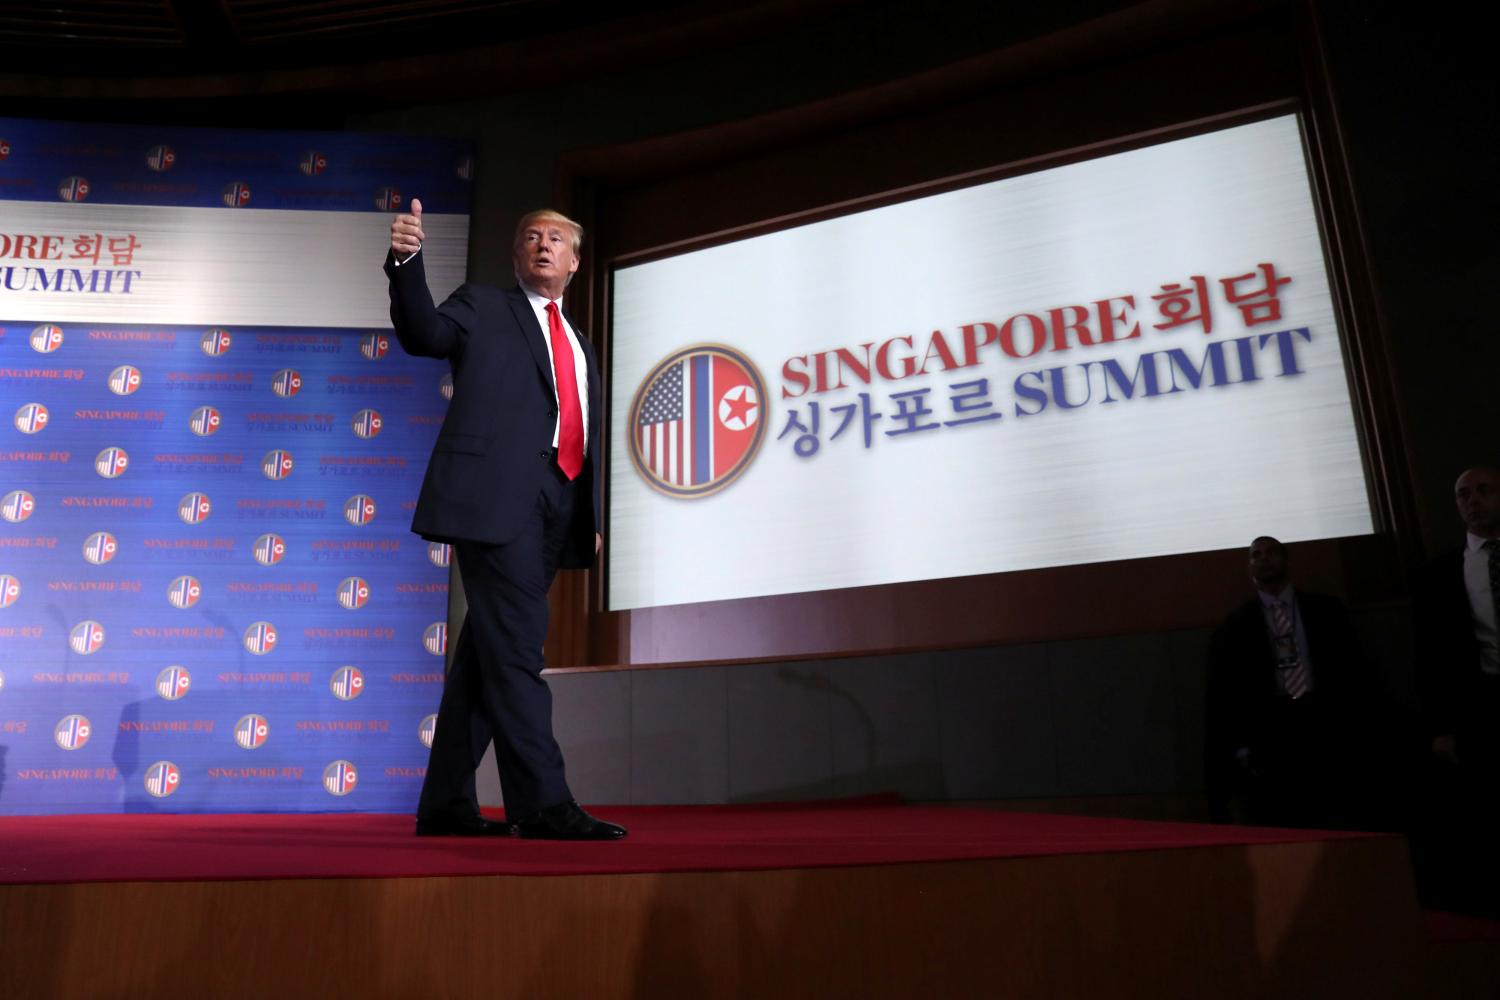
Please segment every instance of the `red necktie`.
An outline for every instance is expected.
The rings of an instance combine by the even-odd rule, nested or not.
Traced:
[[[572,349],[561,319],[557,303],[548,301],[547,309],[556,385],[559,404],[558,465],[570,480],[576,478],[583,466],[583,428],[579,395]]]

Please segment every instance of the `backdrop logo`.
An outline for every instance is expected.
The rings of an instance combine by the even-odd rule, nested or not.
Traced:
[[[104,628],[96,621],[86,620],[76,625],[70,630],[69,643],[72,650],[81,655],[89,655],[101,648],[105,640]]]
[[[282,449],[276,449],[266,453],[261,462],[261,469],[266,478],[273,480],[280,480],[286,478],[291,472],[293,468],[293,459],[290,453]]]
[[[147,793],[157,798],[164,798],[170,795],[180,787],[181,777],[180,769],[172,762],[163,760],[153,764],[146,770],[144,782]]]
[[[274,565],[282,561],[286,553],[286,545],[284,539],[275,533],[264,533],[255,540],[252,550],[255,561],[264,566]]]
[[[762,442],[766,424],[762,411],[766,395],[763,378],[753,363],[740,352],[720,345],[694,345],[675,352],[656,366],[638,387],[629,409],[630,457],[637,472],[650,487],[670,496],[693,499],[715,493],[733,482],[752,462]]]
[[[9,141],[0,137],[0,161],[7,159],[13,149]]]
[[[89,181],[81,176],[71,176],[60,182],[57,190],[60,199],[67,202],[82,202],[86,199],[90,191]]]
[[[456,174],[459,178],[467,181],[472,180],[475,174],[475,169],[474,158],[471,156],[464,156],[458,162],[455,169]]]
[[[0,691],[3,691],[5,683],[4,675],[3,671],[0,671]]]
[[[243,635],[243,643],[246,650],[255,655],[266,655],[273,651],[277,643],[278,634],[274,625],[267,621],[258,621],[247,628]]]
[[[87,718],[79,714],[70,714],[58,722],[54,729],[54,740],[61,749],[69,751],[80,749],[88,743],[91,733],[91,724]]]
[[[450,567],[452,550],[450,543],[430,542],[428,546],[428,558],[436,567],[445,568]]]
[[[14,418],[14,423],[17,429],[26,434],[34,434],[40,432],[47,425],[49,414],[45,406],[39,403],[28,403],[20,407],[16,412]]]
[[[134,366],[126,364],[116,367],[110,374],[108,380],[109,389],[115,394],[121,396],[130,395],[140,388],[142,381],[142,372]]]
[[[35,500],[33,495],[24,490],[14,490],[7,493],[0,501],[0,514],[7,522],[14,523],[23,522],[31,516],[35,509]]]
[[[315,176],[327,170],[328,162],[324,154],[314,150],[310,150],[303,153],[299,159],[298,164],[299,169],[304,175]]]
[[[222,425],[222,418],[219,410],[211,406],[200,406],[191,413],[189,424],[190,428],[195,435],[205,437],[216,433]]]
[[[94,463],[95,471],[102,477],[109,479],[117,478],[125,472],[129,464],[129,456],[123,448],[115,447],[110,447],[100,451],[96,456]]]
[[[146,165],[154,172],[165,172],[170,170],[175,163],[176,157],[175,151],[170,147],[165,145],[158,145],[151,148],[146,155]]]
[[[344,796],[353,791],[357,781],[357,773],[353,764],[346,760],[338,760],[328,765],[324,770],[322,778],[325,789],[331,794],[337,796]]]
[[[440,380],[439,385],[439,394],[446,400],[451,400],[453,397],[454,389],[452,376],[451,372],[443,375]]]
[[[117,553],[118,547],[117,539],[111,533],[104,531],[98,531],[88,536],[83,546],[83,555],[87,562],[94,565],[103,565],[113,559]]]
[[[390,344],[388,336],[377,333],[372,333],[362,336],[360,343],[360,353],[369,360],[379,360],[389,352]]]
[[[284,368],[274,374],[271,385],[274,393],[279,397],[288,398],[295,396],[301,389],[303,385],[302,376],[296,370],[289,368]]]
[[[198,603],[202,595],[202,588],[200,582],[192,576],[183,575],[174,579],[169,586],[167,593],[169,601],[175,608],[182,609],[190,608]]]
[[[445,622],[435,622],[426,628],[423,635],[423,646],[430,653],[437,656],[444,656],[446,649],[447,626]]]
[[[403,199],[399,190],[393,187],[386,186],[379,189],[374,198],[376,208],[381,211],[395,211],[402,203]]]
[[[248,204],[251,198],[251,191],[249,185],[244,182],[234,182],[227,185],[222,189],[221,198],[226,207],[237,208],[242,207]]]
[[[19,597],[21,590],[20,582],[15,576],[8,574],[0,574],[0,608],[7,608],[13,605]]]
[[[187,669],[178,665],[172,665],[160,671],[155,680],[155,689],[158,696],[165,700],[172,701],[181,699],[189,690],[191,686],[191,676]]]
[[[344,504],[343,513],[348,522],[356,526],[363,526],[373,521],[376,511],[376,506],[373,498],[364,494],[356,494],[348,499]]]
[[[29,340],[30,345],[36,352],[44,354],[51,353],[56,350],[62,345],[64,338],[63,331],[56,325],[43,324],[35,327],[31,330]]]
[[[363,674],[358,668],[351,666],[343,666],[334,672],[330,680],[330,689],[336,698],[342,701],[350,701],[356,698],[363,692],[365,683]]]
[[[370,595],[369,583],[359,577],[351,576],[341,581],[337,589],[337,599],[340,605],[346,609],[351,610],[363,608],[368,602]]]
[[[208,518],[212,509],[210,498],[206,494],[199,492],[192,492],[183,496],[179,502],[178,513],[181,520],[188,524],[199,524]]]
[[[205,332],[200,339],[200,348],[205,355],[217,357],[225,354],[230,348],[232,341],[232,337],[229,331],[220,328],[216,328]]]
[[[423,745],[429,749],[433,746],[435,735],[437,716],[435,713],[426,716],[420,721],[418,735]]]
[[[269,726],[267,721],[263,716],[256,714],[247,714],[239,719],[234,728],[234,740],[242,749],[256,749],[265,744],[269,734]]]
[[[359,411],[353,418],[352,425],[355,434],[362,439],[370,439],[376,437],[382,428],[383,422],[381,415],[375,410],[367,408]]]

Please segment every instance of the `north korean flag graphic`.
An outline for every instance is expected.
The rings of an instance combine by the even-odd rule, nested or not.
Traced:
[[[431,750],[435,737],[437,714],[426,715],[420,722],[418,736],[424,746]]]
[[[83,547],[83,555],[87,562],[94,565],[103,565],[113,559],[118,550],[118,543],[115,537],[111,533],[104,531],[97,531],[88,536]]]
[[[272,388],[274,393],[280,397],[287,398],[295,396],[303,386],[303,378],[295,369],[285,368],[276,372],[272,380]]]
[[[234,729],[234,740],[242,749],[256,749],[265,744],[269,734],[268,722],[264,717],[257,714],[247,714],[238,721]]]
[[[334,672],[330,681],[330,689],[337,699],[344,701],[350,701],[359,696],[363,691],[365,683],[364,676],[358,668],[351,666],[343,666]]]
[[[78,714],[71,714],[59,721],[54,729],[54,740],[60,748],[71,751],[82,748],[89,740],[91,733],[91,724],[87,718]]]
[[[314,150],[310,150],[301,154],[298,163],[298,168],[304,175],[315,176],[327,169],[328,161],[324,154]]]
[[[155,172],[166,172],[174,166],[176,159],[176,154],[171,147],[164,145],[158,145],[151,148],[146,155],[146,163],[149,169]]]
[[[87,197],[90,190],[89,182],[85,178],[78,176],[71,176],[60,182],[57,190],[60,199],[69,202],[83,202]]]
[[[378,360],[386,356],[390,347],[389,337],[385,334],[372,333],[364,335],[361,339],[360,346],[361,355],[370,360]]]
[[[19,598],[21,591],[20,581],[14,576],[9,574],[0,574],[0,608],[7,608],[13,605]]]
[[[192,492],[183,496],[179,502],[178,514],[181,520],[188,524],[197,524],[207,519],[211,512],[212,506],[210,499],[207,495],[200,492]]]
[[[438,656],[444,656],[446,649],[446,643],[447,627],[445,622],[436,622],[427,627],[423,635],[423,645],[428,653]]]
[[[252,548],[253,556],[258,563],[264,566],[274,565],[282,561],[286,553],[286,543],[279,535],[272,533],[264,533],[256,539]]]
[[[103,478],[116,478],[125,472],[129,464],[129,456],[123,448],[112,447],[101,450],[95,457],[95,470]]]
[[[97,621],[87,620],[74,626],[70,631],[69,640],[70,648],[76,653],[83,655],[89,655],[101,648],[105,640],[105,631]]]
[[[63,330],[56,325],[43,324],[35,327],[30,331],[29,342],[31,347],[39,353],[47,354],[56,350],[62,345],[64,338]]]
[[[343,510],[346,520],[356,526],[363,526],[373,521],[376,513],[376,506],[373,498],[364,494],[356,494],[346,501]]]
[[[383,419],[377,410],[366,408],[356,413],[352,421],[353,430],[360,439],[371,439],[378,435],[383,425]]]
[[[123,396],[131,394],[140,388],[142,381],[142,372],[134,366],[129,364],[116,367],[110,374],[108,380],[108,387],[114,394]]]
[[[277,643],[278,634],[274,625],[267,621],[259,621],[249,626],[244,632],[243,641],[245,648],[254,655],[266,655],[273,651]]]
[[[187,609],[197,604],[202,595],[202,588],[200,582],[192,576],[183,575],[174,579],[168,587],[168,599],[172,606],[179,609]]]
[[[293,466],[293,459],[290,452],[280,449],[276,449],[266,453],[262,460],[261,469],[266,478],[273,480],[282,480],[292,473]]]
[[[225,186],[222,191],[221,196],[222,201],[227,207],[236,208],[242,207],[248,204],[251,198],[251,192],[248,184],[241,182],[235,182]]]
[[[210,436],[218,431],[222,424],[222,417],[220,412],[212,406],[200,406],[191,413],[189,424],[190,428],[195,435],[202,437]]]
[[[323,772],[323,783],[326,791],[336,796],[348,795],[354,788],[357,782],[357,773],[353,764],[346,760],[338,760],[328,765]]]
[[[681,350],[660,363],[640,385],[631,406],[631,459],[642,479],[658,491],[682,498],[705,496],[722,489],[739,476],[752,461],[764,437],[763,402],[767,395],[758,369],[742,353],[720,345],[698,345]]]
[[[39,403],[30,403],[22,406],[15,412],[14,423],[17,429],[26,434],[34,434],[40,432],[48,424],[49,416],[47,408]]]
[[[211,356],[221,356],[229,350],[232,342],[231,334],[227,330],[215,328],[205,332],[200,339],[200,347],[204,354]]]
[[[13,149],[10,141],[0,137],[0,161],[7,159]]]
[[[399,209],[403,200],[401,192],[394,187],[387,186],[379,189],[376,193],[374,201],[377,209],[381,211],[395,211]]]
[[[156,677],[155,686],[156,693],[164,700],[173,701],[181,699],[189,690],[191,686],[191,676],[188,670],[177,665],[164,668]]]
[[[368,602],[370,595],[370,588],[366,581],[358,577],[349,577],[341,581],[337,589],[337,599],[340,605],[346,609],[353,610],[363,608]]]
[[[148,794],[158,798],[165,798],[177,790],[181,782],[181,771],[173,762],[163,760],[152,764],[147,770],[143,781]]]
[[[0,517],[11,523],[20,523],[29,518],[35,510],[36,503],[33,495],[24,490],[14,490],[7,493],[0,501]]]

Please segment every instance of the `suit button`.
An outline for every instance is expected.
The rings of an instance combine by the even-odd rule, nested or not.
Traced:
[[[545,460],[549,460],[551,456],[550,450],[544,450],[539,453],[539,457]]]

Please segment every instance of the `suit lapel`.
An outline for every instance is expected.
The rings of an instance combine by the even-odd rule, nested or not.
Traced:
[[[509,291],[510,306],[518,326],[522,332],[528,347],[545,382],[555,395],[556,391],[549,352],[545,339],[546,335],[539,325],[534,311],[523,289],[518,287]]]

